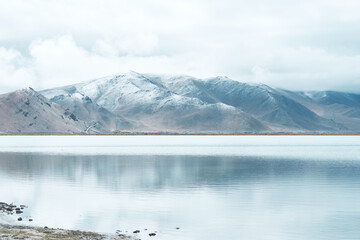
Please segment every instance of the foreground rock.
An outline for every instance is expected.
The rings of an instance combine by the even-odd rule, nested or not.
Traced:
[[[22,214],[23,212],[22,210],[27,207],[24,205],[20,205],[18,208],[17,206],[13,204],[9,204],[2,202],[0,202],[0,213],[4,213],[9,215],[18,214]]]
[[[4,240],[21,239],[61,239],[76,240],[80,239],[85,240],[105,240],[128,239],[134,239],[130,236],[123,235],[122,236],[110,235],[106,235],[97,233],[69,230],[59,229],[45,228],[25,226],[19,226],[0,224],[0,239]]]

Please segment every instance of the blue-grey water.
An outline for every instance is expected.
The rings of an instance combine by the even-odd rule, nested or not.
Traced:
[[[157,231],[157,236],[150,239],[180,240],[254,239],[359,239],[360,233],[360,137],[352,136],[205,136],[182,136],[64,137],[0,137],[0,201],[28,205],[23,216],[31,216],[35,221],[26,224],[113,233],[118,229],[130,232],[140,229],[139,239],[149,239],[146,232]],[[0,222],[16,223],[16,216],[1,216]]]

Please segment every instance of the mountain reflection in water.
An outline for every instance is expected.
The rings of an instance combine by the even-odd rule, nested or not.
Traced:
[[[24,212],[34,218],[33,224],[113,233],[118,229],[131,231],[145,228],[158,231],[157,239],[328,239],[354,239],[360,235],[360,203],[360,161],[314,160],[235,156],[173,156],[77,155],[60,155],[29,153],[0,153],[0,200],[5,202],[24,203],[30,207]],[[142,231],[142,239],[148,239]]]

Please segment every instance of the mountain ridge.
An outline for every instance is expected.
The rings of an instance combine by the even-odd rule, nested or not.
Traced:
[[[264,84],[251,84],[239,82],[223,76],[201,79],[186,75],[170,75],[142,74],[134,72],[123,74],[118,74],[66,86],[39,91],[42,96],[50,102],[58,105],[72,114],[95,133],[110,133],[115,131],[136,132],[202,133],[273,133],[277,132],[290,133],[360,133],[360,94],[338,92],[334,91],[317,91],[299,92],[273,88]],[[0,133],[5,131],[0,128]]]

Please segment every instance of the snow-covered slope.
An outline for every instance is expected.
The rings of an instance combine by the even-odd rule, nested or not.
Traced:
[[[136,130],[153,131],[199,132],[219,132],[230,133],[253,132],[264,132],[269,130],[267,126],[254,118],[240,109],[220,102],[212,103],[204,101],[196,96],[189,96],[175,92],[170,87],[166,85],[166,79],[158,76],[141,74],[133,72],[122,75],[116,75],[74,85],[55,89],[42,91],[43,94],[54,101],[62,104],[58,100],[59,96],[68,100],[75,94],[90,98],[94,102],[100,106],[121,117],[128,120]]]
[[[91,98],[80,93],[76,91],[74,87],[69,87],[71,88],[66,88],[60,91],[61,95],[58,91],[44,91],[45,96],[49,97],[51,101],[55,102],[59,104],[68,109],[73,113],[80,119],[86,122],[88,126],[91,126],[99,132],[106,133],[116,129],[125,129],[129,130],[133,128],[131,123],[120,116],[109,111],[103,107],[99,106],[97,103],[93,102]]]
[[[73,113],[57,104],[50,101],[40,94],[30,88],[21,90],[1,95],[0,96],[0,132],[7,133],[80,133],[86,131],[85,123],[76,117]]]

